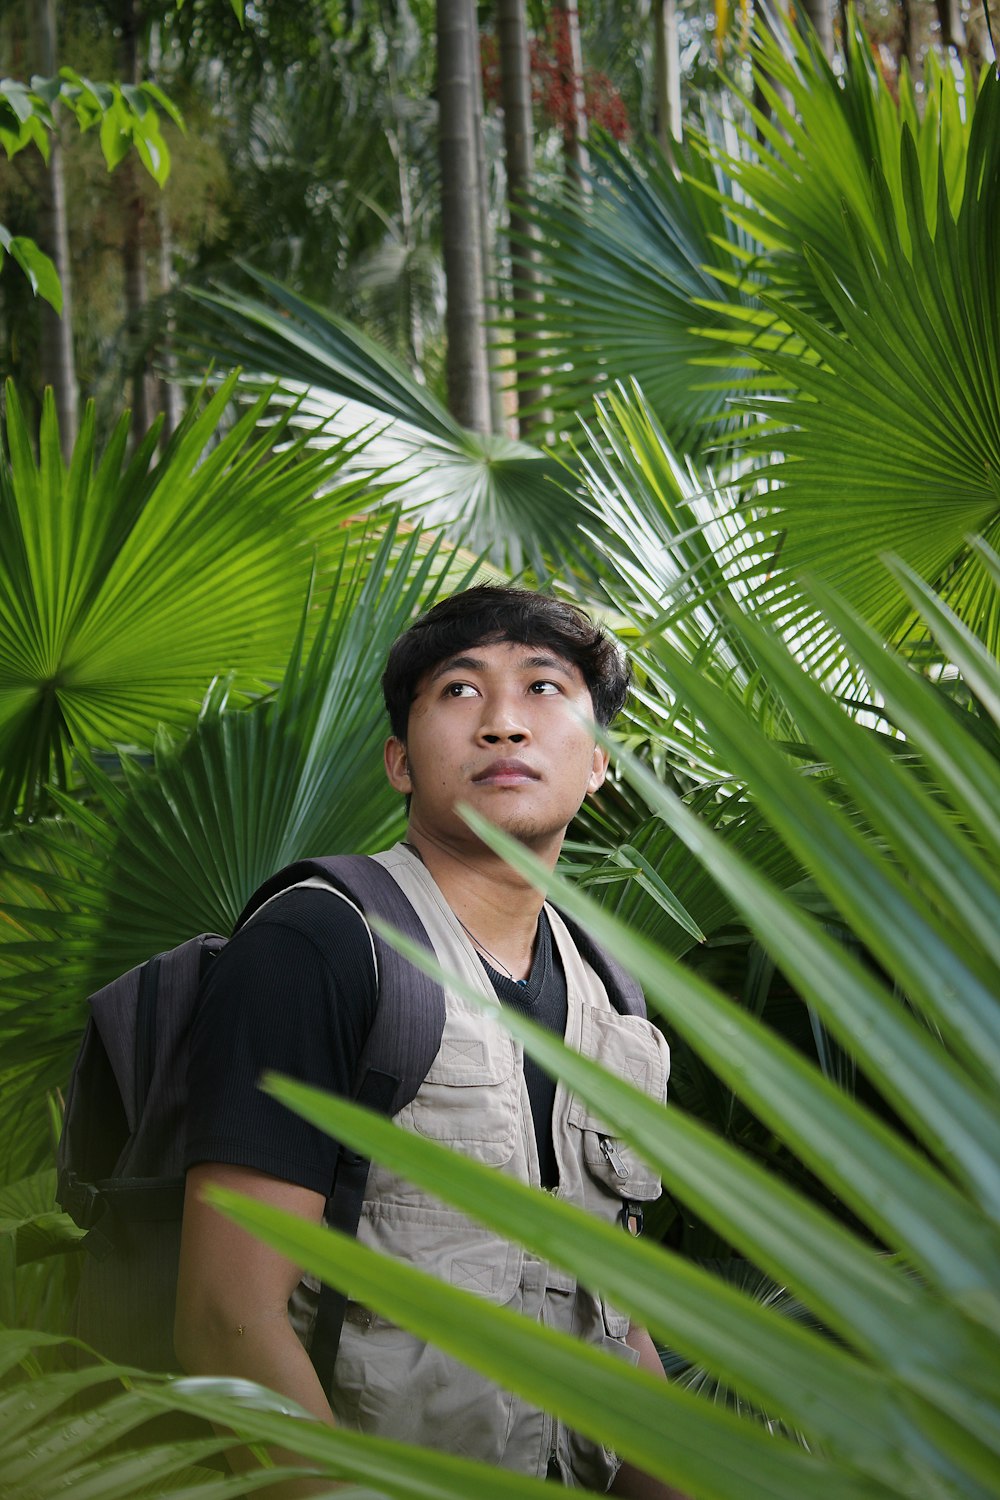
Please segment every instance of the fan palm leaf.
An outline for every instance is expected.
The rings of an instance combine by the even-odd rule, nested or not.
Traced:
[[[273,445],[282,432],[257,433],[262,400],[210,448],[233,386],[232,380],[199,411],[196,401],[153,467],[158,428],[141,438],[132,459],[126,457],[128,418],[123,417],[103,455],[96,450],[94,408],[88,407],[69,467],[62,462],[54,401],[49,393],[42,416],[37,464],[16,390],[7,385],[6,457],[0,474],[0,825],[17,813],[33,817],[45,806],[44,785],[50,780],[68,786],[73,752],[114,743],[148,743],[158,723],[190,723],[208,683],[219,670],[237,672],[245,686],[278,673],[294,635],[299,601],[317,547],[323,554],[361,502],[358,482],[338,479],[344,451],[305,454],[301,440],[275,455]]]
[[[75,1246],[82,1235],[75,1225],[53,1207],[56,1187],[54,1170],[48,1169],[0,1188],[0,1326],[65,1327],[75,1278],[71,1258],[64,1253]]]
[[[568,185],[554,201],[538,200],[529,209],[536,235],[529,244],[538,261],[542,285],[541,309],[514,322],[519,381],[527,388],[545,387],[540,406],[553,412],[556,426],[573,432],[576,418],[609,383],[637,379],[653,410],[678,451],[697,452],[735,420],[731,412],[720,421],[718,386],[739,380],[742,362],[738,354],[725,368],[699,379],[691,364],[708,356],[698,333],[721,326],[726,318],[719,308],[753,247],[721,206],[733,188],[720,165],[687,147],[678,146],[684,173],[677,177],[654,142],[641,155],[605,140],[594,150],[596,165],[585,196]],[[722,140],[732,135],[722,121],[709,127]]]
[[[739,189],[739,195],[721,207],[761,247],[752,270],[785,299],[823,319],[830,315],[812,266],[801,254],[806,245],[854,292],[856,268],[843,241],[842,216],[845,207],[875,239],[881,229],[872,173],[876,164],[884,174],[897,222],[906,218],[909,197],[901,169],[901,150],[905,137],[913,138],[920,162],[924,209],[933,233],[941,201],[956,215],[964,192],[975,91],[967,74],[961,81],[929,51],[923,95],[919,97],[908,73],[901,81],[898,97],[892,93],[876,62],[871,45],[853,10],[846,25],[842,71],[834,72],[809,29],[776,31],[759,24],[752,35],[755,86],[766,103],[766,111],[744,98],[749,128],[741,131],[741,149],[735,152],[710,143],[717,165]]]
[[[362,474],[389,474],[397,498],[416,521],[444,529],[449,536],[515,573],[528,564],[541,579],[550,575],[554,556],[588,568],[577,531],[578,504],[565,486],[565,469],[543,450],[499,434],[485,436],[459,426],[438,399],[412,376],[402,362],[357,328],[267,277],[250,271],[268,301],[223,288],[190,292],[194,308],[183,331],[184,365],[195,369],[202,355],[225,368],[242,367],[244,388],[278,387],[281,403],[295,406],[290,420],[316,444],[365,433],[365,445],[357,460]]]
[[[637,673],[632,749],[643,743],[680,787],[727,778],[731,770],[691,710],[666,684],[650,644],[665,636],[704,674],[745,694],[761,721],[790,742],[802,736],[738,623],[743,616],[771,620],[799,654],[826,672],[835,667],[842,687],[851,678],[834,630],[782,575],[781,538],[766,508],[770,495],[753,472],[721,484],[711,470],[677,455],[639,387],[613,389],[597,401],[595,420],[585,428],[589,439],[580,460],[589,505],[613,539],[603,547],[602,587],[632,650]]]
[[[876,167],[873,183],[875,232],[847,208],[840,259],[849,258],[854,272],[849,283],[820,255],[806,252],[831,316],[825,323],[765,292],[762,298],[813,354],[808,360],[782,347],[758,346],[760,363],[788,384],[789,394],[770,397],[770,420],[756,445],[765,454],[779,444],[784,456],[768,470],[780,482],[771,519],[788,530],[781,560],[792,581],[810,570],[825,579],[885,637],[898,640],[913,628],[914,614],[894,575],[881,566],[879,554],[892,551],[937,589],[995,656],[1000,648],[1000,628],[994,591],[966,537],[980,531],[995,546],[1000,530],[1000,290],[996,273],[996,237],[1000,222],[1000,80],[989,78],[981,90],[970,135],[963,195],[954,219],[942,184],[935,227],[928,220],[920,159],[912,135],[903,133],[900,157],[903,216],[899,217],[887,180]],[[927,643],[925,630],[913,637],[914,650]]]
[[[480,1480],[480,1471],[461,1461],[427,1455],[398,1443],[367,1444],[356,1434],[332,1431],[310,1421],[288,1401],[246,1381],[205,1379],[169,1381],[101,1361],[76,1370],[48,1369],[66,1341],[42,1334],[0,1330],[0,1418],[4,1425],[5,1449],[0,1481],[1,1500],[48,1500],[69,1492],[80,1500],[136,1500],[170,1495],[171,1500],[235,1500],[303,1472],[271,1465],[233,1476],[218,1468],[220,1457],[245,1441],[268,1441],[305,1450],[310,1459],[309,1472],[354,1482],[336,1487],[345,1500],[376,1500],[385,1495],[411,1500],[432,1495],[463,1500],[471,1477]],[[157,1442],[147,1426],[152,1419],[192,1414],[202,1419],[202,1434]],[[499,1500],[521,1500],[537,1490],[514,1476],[501,1475],[483,1492]],[[208,1422],[214,1418],[220,1431],[213,1437]]]

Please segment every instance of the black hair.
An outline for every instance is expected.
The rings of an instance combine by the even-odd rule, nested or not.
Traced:
[[[579,668],[590,693],[596,723],[607,728],[624,705],[629,690],[630,670],[621,648],[578,607],[532,590],[482,583],[440,601],[416,621],[391,645],[381,685],[393,735],[405,742],[410,707],[422,677],[447,658],[477,646],[506,642],[546,647]]]

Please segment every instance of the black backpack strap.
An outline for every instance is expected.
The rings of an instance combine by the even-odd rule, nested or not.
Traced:
[[[370,1159],[340,1146],[332,1191],[327,1201],[324,1217],[329,1226],[352,1237],[357,1235],[370,1168]],[[328,1392],[331,1387],[348,1300],[346,1292],[322,1283],[310,1344],[310,1356],[323,1389]],[[370,1070],[365,1076],[356,1096],[358,1102],[373,1110],[387,1115],[393,1113],[389,1106],[398,1086],[398,1080],[391,1075]]]
[[[445,1013],[444,994],[439,984],[422,973],[372,931],[378,975],[378,1006],[355,1076],[355,1094],[358,1098],[362,1081],[370,1070],[396,1077],[398,1086],[383,1113],[394,1114],[415,1097],[439,1048]],[[391,875],[377,861],[357,855],[302,860],[286,867],[259,888],[238,918],[236,931],[267,901],[292,886],[316,878],[326,881],[350,899],[366,915],[382,920],[431,953],[433,946],[414,908]]]
[[[374,1021],[363,1048],[355,1076],[355,1100],[387,1117],[396,1113],[415,1097],[438,1051],[445,1020],[445,1001],[442,987],[413,966],[372,931],[378,976],[378,1000]],[[284,868],[258,889],[237,921],[237,931],[264,903],[291,886],[315,877],[329,883],[353,902],[366,917],[377,917],[432,953],[432,944],[417,914],[393,877],[376,861],[357,855],[303,860]],[[341,1147],[325,1215],[327,1223],[350,1236],[357,1234],[371,1161]],[[323,1284],[309,1353],[325,1390],[331,1383],[348,1298]]]
[[[620,1014],[646,1017],[646,1003],[641,987],[604,948],[600,946],[586,930],[563,912],[559,912],[580,954],[593,969],[603,984],[613,1005]]]

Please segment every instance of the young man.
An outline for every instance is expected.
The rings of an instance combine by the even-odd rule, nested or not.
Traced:
[[[669,1500],[677,1492],[617,1462],[612,1455],[428,1345],[356,1306],[348,1306],[332,1389],[324,1391],[288,1316],[300,1269],[220,1216],[201,1200],[205,1183],[220,1183],[319,1222],[336,1160],[333,1143],[255,1088],[261,1072],[269,1068],[347,1094],[377,998],[371,941],[360,913],[327,890],[296,888],[273,900],[222,952],[206,985],[192,1042],[189,1165],[178,1298],[177,1351],[189,1372],[245,1375],[289,1396],[322,1420],[451,1451],[577,1487],[649,1500]],[[410,804],[406,842],[378,858],[414,906],[444,967],[500,1002],[529,1014],[581,1050],[665,1098],[668,1052],[660,1033],[642,1018],[619,1016],[554,910],[470,832],[455,808],[467,803],[554,867],[571,818],[605,778],[608,760],[590,725],[611,723],[627,693],[627,670],[618,649],[580,610],[528,591],[484,585],[439,603],[394,643],[382,683],[393,733],[385,745],[386,776]],[[500,1023],[450,993],[441,1050],[418,1094],[396,1122],[613,1220],[621,1216],[625,1183],[629,1198],[655,1197],[659,1187],[639,1161],[626,1162],[582,1106],[525,1058]],[[649,1337],[564,1274],[374,1165],[358,1236],[366,1243],[663,1374]]]

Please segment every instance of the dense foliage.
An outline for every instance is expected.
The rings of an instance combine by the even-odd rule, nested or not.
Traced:
[[[0,743],[3,749],[0,903],[0,1124],[8,1185],[0,1190],[0,1496],[232,1495],[249,1487],[204,1465],[231,1437],[145,1447],[141,1424],[163,1409],[191,1411],[255,1441],[290,1447],[359,1494],[520,1497],[534,1481],[302,1423],[257,1388],[69,1364],[63,1336],[80,1236],[52,1207],[51,1139],[89,988],[192,931],[227,927],[263,874],[297,855],[384,846],[403,816],[376,770],[382,722],[377,683],[386,644],[420,605],[476,575],[482,555],[601,609],[634,654],[637,692],[615,734],[613,782],[575,824],[551,891],[639,976],[674,1049],[672,1105],[664,1110],[511,1016],[522,1044],[662,1171],[667,1192],[641,1243],[287,1080],[268,1085],[316,1122],[571,1270],[650,1327],[675,1378],[666,1385],[326,1233],[230,1198],[225,1210],[386,1316],[436,1341],[703,1500],[933,1500],[998,1497],[1000,1160],[1000,668],[1000,304],[995,269],[1000,221],[1000,80],[926,64],[923,90],[889,90],[860,29],[832,69],[809,35],[754,40],[756,90],[704,115],[674,170],[642,139],[593,151],[590,186],[540,194],[532,206],[547,342],[524,324],[519,378],[547,382],[548,446],[465,432],[418,375],[413,341],[379,340],[268,259],[192,296],[177,322],[172,370],[198,387],[168,444],[119,422],[104,441],[93,410],[67,459],[50,404],[35,426],[10,388],[0,481]]]

